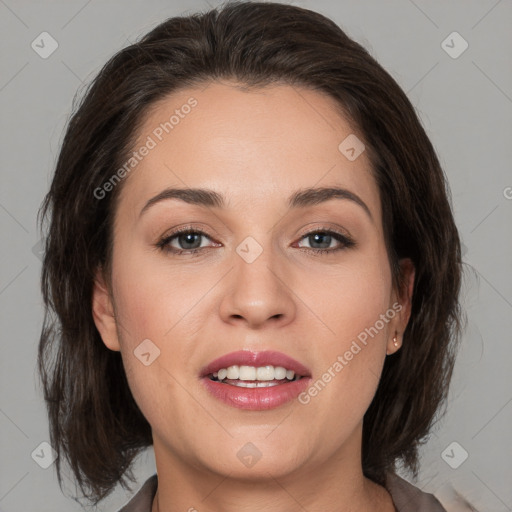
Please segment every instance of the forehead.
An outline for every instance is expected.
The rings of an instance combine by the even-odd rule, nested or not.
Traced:
[[[138,134],[138,139],[132,150],[140,154],[143,147],[148,147],[123,186],[121,197],[130,197],[130,203],[142,206],[143,201],[167,187],[201,187],[213,189],[229,198],[229,204],[253,202],[264,204],[287,197],[298,188],[320,186],[343,186],[364,197],[377,211],[379,200],[377,187],[371,173],[369,158],[364,150],[355,160],[347,158],[346,146],[354,146],[357,152],[363,147],[352,126],[341,115],[335,100],[319,92],[287,85],[275,85],[259,88],[243,89],[232,83],[211,83],[202,87],[181,90],[168,96],[152,106],[146,114]]]

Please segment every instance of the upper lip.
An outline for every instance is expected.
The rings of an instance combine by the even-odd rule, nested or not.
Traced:
[[[224,355],[214,360],[201,369],[200,376],[204,377],[213,373],[223,368],[236,365],[244,365],[257,367],[271,365],[275,367],[278,366],[284,367],[288,370],[293,370],[295,374],[304,377],[309,377],[310,373],[309,369],[299,362],[283,353],[276,351],[264,351],[256,352],[248,350],[238,350]]]

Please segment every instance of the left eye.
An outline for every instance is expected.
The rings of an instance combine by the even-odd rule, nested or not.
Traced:
[[[326,250],[331,248],[331,242],[335,241],[343,243],[341,244],[346,244],[347,240],[343,236],[331,231],[318,231],[310,233],[303,236],[301,240],[307,239],[310,245],[309,249],[318,250]]]

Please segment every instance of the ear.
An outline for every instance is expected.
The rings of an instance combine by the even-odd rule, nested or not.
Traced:
[[[393,295],[396,300],[396,308],[393,307],[397,313],[390,323],[390,338],[387,343],[387,355],[393,354],[400,349],[403,339],[403,335],[409,320],[411,314],[412,300],[415,276],[415,268],[411,258],[402,258],[399,262],[401,277],[401,288],[395,291]]]
[[[96,272],[93,288],[92,301],[92,309],[94,322],[100,334],[104,344],[111,350],[116,351],[120,351],[120,346],[117,333],[117,328],[111,294],[105,282],[101,267]]]

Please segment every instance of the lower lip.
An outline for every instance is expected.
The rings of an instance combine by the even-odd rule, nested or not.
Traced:
[[[311,379],[308,377],[304,377],[298,380],[286,382],[286,383],[264,388],[245,388],[227,384],[211,380],[208,376],[201,379],[208,391],[216,398],[233,407],[249,410],[266,410],[276,408],[297,398],[297,396],[307,388]]]

